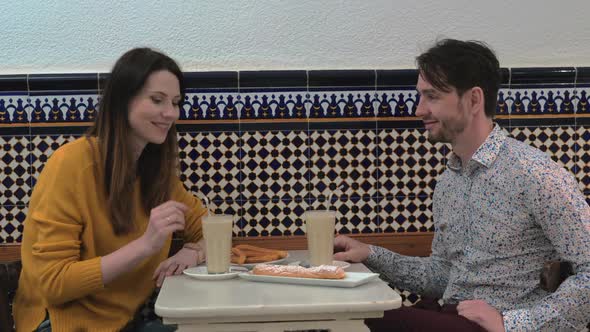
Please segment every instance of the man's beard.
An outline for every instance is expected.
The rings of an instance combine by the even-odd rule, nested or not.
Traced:
[[[463,118],[453,125],[449,125],[444,123],[440,120],[439,123],[440,127],[438,133],[433,133],[432,131],[428,131],[427,139],[431,144],[440,143],[453,143],[454,139],[460,134],[464,131],[467,126],[467,121]]]

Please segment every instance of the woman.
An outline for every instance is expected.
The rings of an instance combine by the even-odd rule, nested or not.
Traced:
[[[100,111],[94,125],[85,136],[56,150],[46,164],[31,197],[22,244],[22,270],[14,306],[17,331],[31,331],[49,326],[54,331],[119,331],[131,321],[136,311],[162,281],[165,275],[178,274],[185,268],[204,260],[204,252],[196,243],[201,237],[201,218],[206,211],[201,202],[185,190],[178,177],[177,141],[174,123],[179,118],[180,104],[184,98],[182,73],[176,63],[165,55],[147,48],[128,51],[115,64],[101,100]],[[167,260],[172,233],[183,230],[185,242],[193,243]]]

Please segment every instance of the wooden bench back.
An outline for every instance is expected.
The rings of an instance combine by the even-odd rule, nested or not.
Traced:
[[[429,256],[431,252],[431,246],[433,233],[429,232],[425,233],[413,233],[365,234],[354,234],[349,236],[363,242],[384,247],[404,255],[413,256]],[[232,240],[234,244],[248,244],[266,247],[271,249],[292,250],[299,250],[307,248],[306,236],[278,236],[276,237],[236,237]],[[0,244],[0,263],[16,261],[20,260],[20,244]]]

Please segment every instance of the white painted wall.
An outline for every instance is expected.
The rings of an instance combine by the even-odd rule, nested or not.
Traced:
[[[0,73],[106,72],[123,52],[133,47],[146,45],[159,48],[179,61],[185,71],[271,69],[413,68],[415,55],[429,46],[438,37],[485,40],[496,50],[503,66],[590,66],[590,0],[559,1],[509,0],[484,1],[470,0],[284,0],[238,0],[161,0],[95,0],[89,1],[43,0],[21,0],[4,2],[0,9]]]

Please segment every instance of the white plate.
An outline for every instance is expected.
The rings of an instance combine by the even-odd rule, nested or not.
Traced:
[[[234,266],[245,267],[250,269],[259,264],[277,264],[282,262],[289,258],[289,253],[287,253],[287,256],[281,259],[277,260],[264,262],[256,263],[235,264],[233,263],[230,265]]]
[[[249,272],[239,274],[239,277],[248,280],[262,282],[296,284],[320,286],[343,287],[355,287],[363,284],[378,278],[379,274],[373,273],[347,272],[345,278],[341,279],[324,279],[306,278],[284,277],[278,276],[256,275]]]
[[[243,272],[243,270],[233,270],[230,267],[230,272],[226,273],[216,274],[208,274],[206,266],[199,266],[195,267],[189,268],[183,271],[184,274],[193,278],[201,280],[222,280],[234,278],[239,274]]]
[[[332,262],[332,265],[335,266],[341,267],[342,269],[346,269],[351,266],[351,264],[347,262],[343,261],[336,261],[336,260]]]

